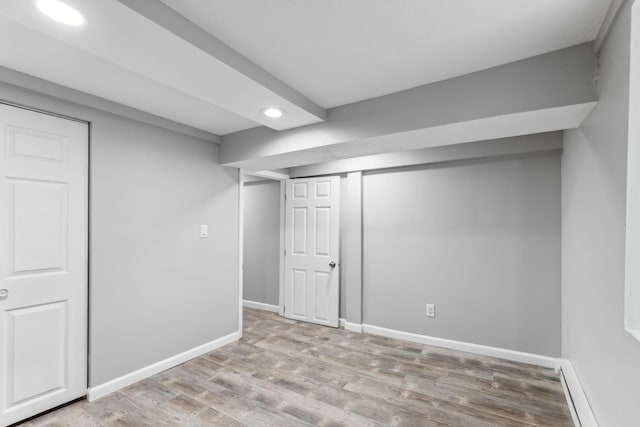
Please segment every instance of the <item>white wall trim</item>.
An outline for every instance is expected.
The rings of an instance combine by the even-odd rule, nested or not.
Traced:
[[[91,402],[123,388],[178,365],[207,353],[228,344],[238,340],[241,336],[237,331],[216,340],[209,342],[150,365],[104,383],[88,389],[87,399]]]
[[[576,410],[571,394],[561,368],[559,372],[560,372],[560,377],[561,383],[567,404],[572,418],[573,424],[576,427],[581,427],[579,417]]]
[[[344,329],[346,330],[354,332],[361,333],[363,332],[363,325],[346,321],[345,320]]]
[[[346,321],[347,320],[343,318],[339,318],[339,327],[341,328],[345,328]]]
[[[279,313],[280,309],[279,305],[275,305],[258,302],[251,301],[247,300],[243,300],[243,306],[247,308],[249,308],[267,311],[272,312]]]
[[[380,327],[367,324],[362,324],[362,330],[363,332],[412,342],[462,351],[519,362],[531,364],[543,367],[557,369],[560,367],[560,359],[552,357],[506,349],[458,341],[405,332]]]
[[[575,427],[599,427],[577,375],[569,359],[560,359],[560,372],[561,381],[574,423]]]

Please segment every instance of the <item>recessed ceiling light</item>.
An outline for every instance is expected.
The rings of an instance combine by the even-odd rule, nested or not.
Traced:
[[[67,4],[57,0],[38,0],[37,5],[40,11],[50,18],[62,24],[73,26],[81,26],[85,21],[84,17],[75,9]]]
[[[285,112],[281,109],[273,107],[269,107],[271,108],[267,108],[262,111],[264,115],[270,118],[277,118],[281,117],[284,113]]]

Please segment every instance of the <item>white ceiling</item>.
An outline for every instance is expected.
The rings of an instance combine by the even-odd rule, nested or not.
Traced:
[[[283,130],[323,121],[324,109],[422,85],[588,41],[594,39],[611,0],[267,0],[163,0],[171,9],[156,0],[65,0],[84,13],[89,23],[81,28],[68,28],[47,19],[35,8],[35,0],[1,0],[0,5],[0,65],[220,135],[261,125]],[[266,119],[259,111],[274,104],[287,112],[281,120]]]
[[[322,120],[299,103],[293,102],[277,91],[287,87],[278,85],[261,76],[258,67],[244,67],[241,72],[205,49],[215,50],[218,55],[227,53],[217,45],[218,41],[200,36],[197,40],[198,46],[115,0],[66,0],[84,15],[89,22],[81,27],[66,27],[45,17],[37,9],[35,0],[1,0],[0,5],[0,65],[115,101],[213,133],[223,134],[260,125],[264,125],[280,130],[316,123]],[[279,120],[268,119],[260,111],[275,104],[288,113]],[[179,15],[155,0],[148,0],[152,8],[158,4],[176,16],[167,16],[169,25],[179,21]],[[231,56],[240,65],[244,65],[236,58]]]
[[[329,108],[382,95],[457,76],[589,41],[594,40],[611,0],[283,0],[162,0],[184,16],[255,62],[325,108]]]
[[[137,73],[131,71],[89,53],[60,42],[42,33],[34,31],[0,16],[0,65],[135,108],[197,128],[218,134],[222,134],[256,126],[255,123]]]

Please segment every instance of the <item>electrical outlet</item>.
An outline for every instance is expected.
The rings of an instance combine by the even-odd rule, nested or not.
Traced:
[[[435,318],[435,305],[433,304],[426,304],[426,316],[431,318]]]
[[[200,225],[200,237],[203,238],[207,238],[208,236],[208,225]]]

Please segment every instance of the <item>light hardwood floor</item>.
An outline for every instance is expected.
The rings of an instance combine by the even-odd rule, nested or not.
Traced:
[[[284,426],[320,425],[325,426],[367,426],[386,425],[411,426],[572,426],[571,416],[557,375],[553,370],[455,351],[420,345],[366,334],[361,334],[282,319],[274,313],[245,309],[243,338],[239,341],[145,380],[92,403],[81,401],[30,421],[25,426]]]

